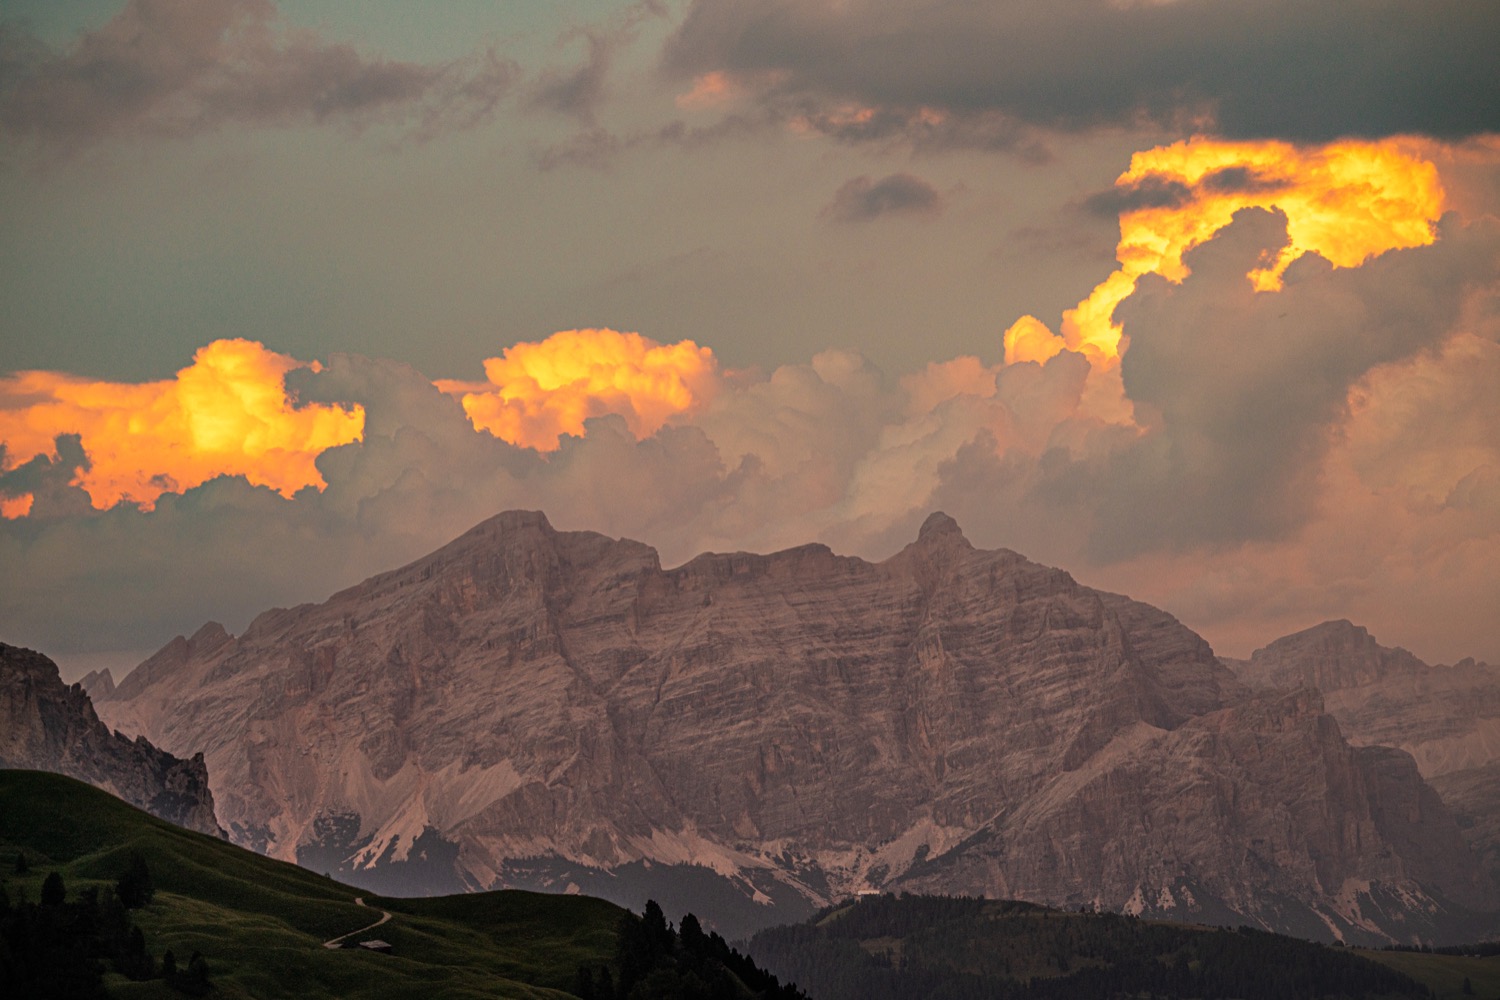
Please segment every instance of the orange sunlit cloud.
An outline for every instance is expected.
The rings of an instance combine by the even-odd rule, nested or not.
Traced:
[[[57,459],[55,438],[76,433],[89,462],[72,480],[89,494],[93,506],[103,510],[125,500],[150,511],[163,493],[184,491],[221,475],[243,475],[251,484],[267,486],[289,498],[302,487],[326,488],[314,460],[328,448],[362,440],[364,421],[363,407],[319,404],[298,405],[286,390],[285,376],[295,368],[318,368],[245,340],[218,340],[196,351],[193,362],[172,379],[138,384],[103,382],[60,373],[31,371],[0,378],[0,442],[5,446],[0,471],[8,471],[40,455]],[[20,508],[19,500],[9,501],[4,516]]]
[[[557,450],[562,434],[582,436],[585,419],[612,413],[622,416],[635,436],[642,439],[656,432],[673,416],[697,409],[713,395],[718,383],[718,366],[711,350],[688,340],[666,346],[636,334],[606,329],[561,330],[541,342],[518,343],[484,362],[487,383],[441,380],[435,383],[442,391],[458,396],[473,425],[510,443],[545,451]]]
[[[34,494],[26,493],[13,497],[0,497],[0,518],[7,519],[17,519],[28,516],[34,503]]]
[[[740,92],[740,88],[729,75],[721,71],[713,71],[696,77],[690,90],[677,96],[675,100],[676,106],[685,110],[695,110],[715,107],[731,102]]]
[[[1122,210],[1117,257],[1120,267],[1075,308],[1064,313],[1060,336],[1031,315],[1018,320],[1005,334],[1006,362],[1044,361],[1066,348],[1084,353],[1096,367],[1111,368],[1120,358],[1122,330],[1111,321],[1115,307],[1131,294],[1139,277],[1153,272],[1179,283],[1189,274],[1182,257],[1226,227],[1236,212],[1246,208],[1280,209],[1287,218],[1288,245],[1275,259],[1246,274],[1257,290],[1278,291],[1286,267],[1306,253],[1317,253],[1337,267],[1352,267],[1389,250],[1427,245],[1435,241],[1434,225],[1444,208],[1444,192],[1436,167],[1419,153],[1418,143],[1398,138],[1372,142],[1339,142],[1304,149],[1284,142],[1224,142],[1198,137],[1136,154],[1115,185],[1123,192],[1151,190],[1162,194],[1161,203]]]

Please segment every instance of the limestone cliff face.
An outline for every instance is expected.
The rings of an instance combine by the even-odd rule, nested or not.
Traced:
[[[439,861],[468,886],[517,884],[523,872],[561,871],[556,887],[604,870],[620,880],[676,864],[708,867],[758,900],[819,902],[860,889],[906,886],[1126,907],[1171,893],[1185,871],[1222,906],[1275,925],[1276,913],[1243,902],[1270,891],[1328,931],[1363,926],[1359,890],[1387,885],[1413,899],[1482,904],[1490,892],[1442,808],[1412,768],[1350,750],[1319,703],[1254,697],[1192,632],[1158,609],[1080,586],[1069,576],[1006,551],[974,550],[950,518],[934,514],[913,544],[881,564],[838,556],[818,544],[769,555],[709,554],[669,571],[644,544],[552,529],[541,514],[511,512],[486,522],[431,556],[312,605],[264,613],[237,639],[212,626],[171,644],[123,681],[100,710],[114,724],[174,747],[203,748],[231,836],[278,856],[368,871]],[[1399,807],[1405,825],[1381,818]]]
[[[175,824],[220,837],[225,835],[215,820],[214,805],[202,754],[185,761],[154,747],[143,736],[133,740],[109,731],[99,720],[85,691],[78,685],[63,685],[56,666],[49,658],[33,651],[0,643],[0,767],[49,771],[76,777]]]
[[[1322,690],[1328,709],[1353,743],[1403,748],[1412,755],[1418,768],[1457,817],[1469,843],[1482,858],[1492,878],[1500,878],[1500,669],[1468,659],[1451,666],[1430,666],[1403,649],[1382,647],[1365,629],[1344,621],[1329,622],[1275,641],[1243,661],[1224,660],[1246,682],[1261,689],[1312,686]]]

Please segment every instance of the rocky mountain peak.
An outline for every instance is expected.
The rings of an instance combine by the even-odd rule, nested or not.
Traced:
[[[946,513],[938,511],[930,514],[923,523],[916,538],[892,558],[888,564],[912,575],[927,593],[942,588],[945,581],[951,581],[973,555],[979,554],[966,537],[957,522]],[[986,554],[1013,561],[1009,569],[1025,575],[1025,561],[1013,553],[1002,551]]]
[[[187,641],[188,648],[193,655],[207,655],[234,637],[219,623],[211,621],[201,626]]]
[[[115,683],[112,673],[107,667],[103,669],[92,671],[87,674],[78,682],[80,687],[89,695],[90,699],[96,701],[112,694],[115,689]]]
[[[142,737],[132,740],[108,729],[99,719],[82,685],[63,685],[55,663],[38,652],[0,643],[0,767],[39,770],[63,774],[89,783],[173,823],[223,838],[224,833],[217,823],[203,754],[185,760],[160,750]]]
[[[956,520],[944,512],[935,511],[925,519],[919,531],[917,541],[921,543],[935,544],[941,540],[960,540],[965,546],[969,544]]]
[[[1335,620],[1283,637],[1254,652],[1249,661],[1242,664],[1240,674],[1248,682],[1265,686],[1287,687],[1314,686],[1326,694],[1376,681],[1388,676],[1423,671],[1426,667],[1405,649],[1382,647],[1366,629],[1347,620]]]

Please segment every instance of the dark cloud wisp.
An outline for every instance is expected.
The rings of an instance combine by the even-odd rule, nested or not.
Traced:
[[[1150,122],[1171,127],[1211,128],[1227,137],[1308,140],[1414,133],[1450,138],[1500,130],[1500,66],[1492,47],[1499,18],[1494,0],[1178,0],[1168,3],[1119,3],[1108,0],[1060,0],[1041,6],[1022,0],[950,3],[937,0],[856,0],[844,3],[797,0],[695,0],[663,54],[667,72],[685,77],[719,70],[762,82],[767,101],[855,102],[878,110],[876,115],[909,115],[914,108],[940,108],[958,122],[990,115],[1037,127],[1069,129]]]
[[[844,223],[867,222],[886,215],[899,214],[931,215],[940,213],[943,207],[943,199],[939,192],[927,182],[909,173],[896,173],[878,180],[865,176],[857,177],[841,185],[830,204],[822,211],[825,218]]]
[[[285,27],[271,0],[130,0],[119,14],[63,51],[52,51],[13,26],[0,28],[0,134],[74,148],[106,137],[129,134],[190,135],[231,123],[261,126],[331,123],[359,126],[381,121],[400,122],[420,139],[487,119],[518,73],[514,64],[490,52],[432,65],[374,57],[310,31]]]

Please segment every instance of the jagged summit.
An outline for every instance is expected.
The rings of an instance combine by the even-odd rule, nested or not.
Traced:
[[[80,687],[95,701],[112,694],[115,688],[115,683],[112,673],[107,667],[101,670],[91,671],[78,681]]]
[[[937,511],[930,514],[924,521],[919,531],[917,541],[924,542],[946,537],[960,539],[967,543],[966,537],[955,519],[943,512]]]

